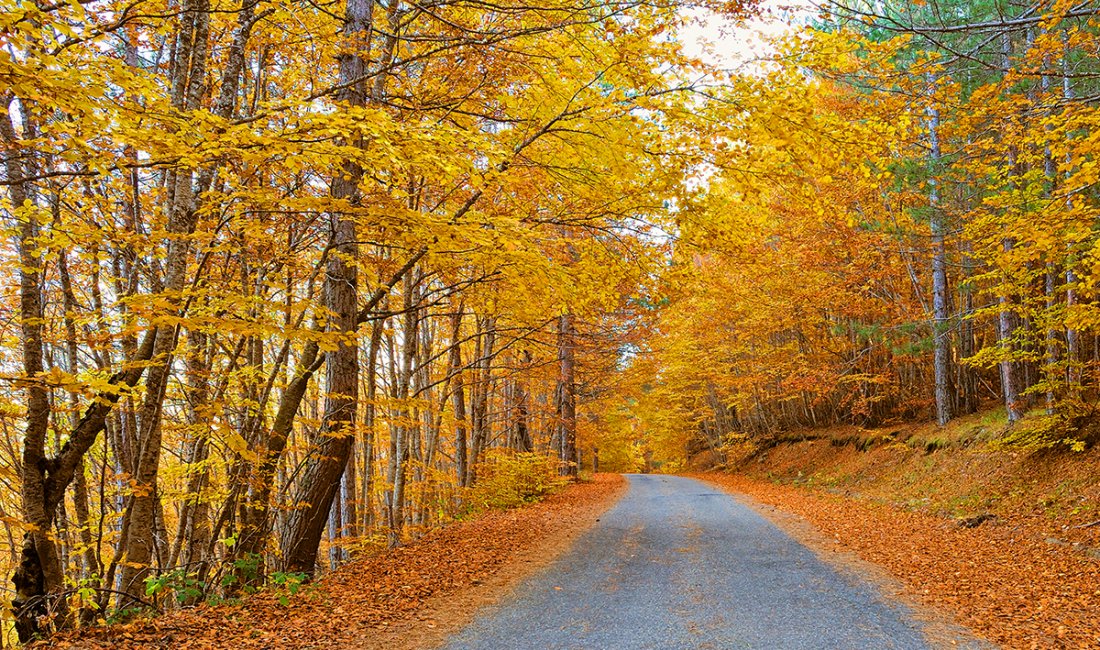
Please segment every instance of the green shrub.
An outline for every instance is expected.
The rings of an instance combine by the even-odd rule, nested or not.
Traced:
[[[163,595],[171,595],[175,600],[177,604],[182,605],[199,599],[205,594],[206,586],[204,582],[198,580],[195,573],[189,572],[184,569],[176,569],[163,573],[145,578],[145,593],[154,603],[158,603]]]
[[[291,597],[297,595],[308,578],[307,574],[300,572],[273,572],[269,577],[270,583],[273,585],[279,601],[282,606],[288,606]]]

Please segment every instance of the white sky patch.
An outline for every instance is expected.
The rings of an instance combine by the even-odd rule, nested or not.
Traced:
[[[685,53],[698,58],[727,70],[747,71],[759,65],[776,53],[770,41],[804,25],[817,13],[814,4],[809,0],[762,0],[760,17],[742,22],[735,21],[708,11],[697,9],[688,12],[689,22],[679,33]]]

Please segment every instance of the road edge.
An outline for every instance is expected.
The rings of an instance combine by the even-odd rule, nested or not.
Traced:
[[[412,615],[373,631],[369,639],[365,639],[359,650],[430,650],[441,647],[485,610],[501,602],[528,579],[546,570],[573,547],[577,541],[595,525],[606,512],[619,502],[629,489],[629,482],[620,473],[595,476],[596,483],[605,483],[605,493],[594,503],[586,503],[568,511],[569,516],[558,519],[561,525],[532,544],[515,549],[511,557],[480,580],[446,594],[432,596]]]
[[[719,489],[764,518],[802,545],[846,579],[871,586],[882,599],[902,606],[917,624],[929,645],[936,650],[956,649],[981,650],[996,650],[999,646],[976,635],[973,631],[957,622],[951,613],[936,609],[923,602],[919,595],[881,566],[863,559],[853,551],[841,545],[837,539],[829,537],[807,520],[799,515],[762,502],[752,496],[722,484],[711,474],[686,474],[685,476],[698,480]]]

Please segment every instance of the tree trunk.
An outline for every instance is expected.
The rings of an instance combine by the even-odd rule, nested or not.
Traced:
[[[464,380],[461,351],[461,325],[463,317],[463,307],[460,302],[452,316],[450,363],[454,374],[453,381],[452,396],[455,425],[455,469],[459,485],[463,487],[467,485],[468,470],[467,451],[467,431]]]
[[[1066,382],[1069,393],[1075,396],[1079,395],[1081,380],[1080,365],[1080,336],[1078,330],[1072,327],[1067,327],[1065,332],[1066,348]],[[1067,254],[1065,275],[1066,287],[1066,308],[1067,316],[1073,313],[1077,300],[1076,256],[1072,248]],[[1064,102],[1069,103],[1075,96],[1070,72],[1069,37],[1068,31],[1062,30],[1061,37],[1063,45],[1062,64],[1062,97]],[[1072,175],[1070,167],[1072,160],[1071,154],[1066,153],[1066,178]],[[1065,209],[1070,212],[1073,208],[1073,199],[1068,192],[1065,201]]]
[[[518,452],[533,452],[533,443],[529,428],[529,408],[528,404],[529,396],[523,381],[518,377],[512,382],[511,397],[513,416],[512,430],[513,428],[512,448]],[[525,366],[529,366],[531,359],[530,352],[525,350],[523,356]]]
[[[380,349],[384,323],[384,319],[379,319],[374,322],[368,351],[367,371],[367,390],[364,419],[363,467],[362,528],[364,534],[368,534],[375,523],[374,496],[376,476],[375,468],[376,421],[377,373],[378,353]]]
[[[998,339],[1005,357],[1000,363],[1000,372],[1004,399],[1008,423],[1017,422],[1022,416],[1017,379],[1016,365],[1011,358],[1013,348],[1012,339],[1014,332],[1014,314],[1011,308],[1011,301],[1005,290],[998,298],[999,309],[998,318]],[[1012,185],[1015,186],[1017,155],[1015,145],[1009,144],[1007,148],[1007,163]],[[1010,62],[1011,44],[1008,33],[1002,33],[1002,64],[1005,70],[1009,69]],[[1006,236],[1002,241],[1002,250],[1008,254],[1015,246],[1015,240]]]
[[[934,104],[934,78],[929,83],[929,105],[927,109],[930,148],[929,153],[931,172],[929,183],[929,200],[931,211],[933,307],[934,388],[937,424],[944,427],[952,417],[951,382],[951,355],[950,312],[948,302],[944,214],[939,204],[940,194],[938,175],[941,155],[939,135],[940,115]]]
[[[37,252],[38,222],[33,210],[11,216],[19,229],[18,243],[20,286],[19,316],[21,331],[23,370],[25,381],[26,408],[21,469],[22,514],[29,531],[25,533],[20,562],[12,578],[16,593],[12,601],[17,633],[21,641],[27,642],[40,632],[38,617],[47,613],[46,595],[62,590],[64,581],[58,551],[51,534],[56,509],[47,505],[47,457],[45,445],[50,422],[49,388],[38,376],[43,372],[43,313],[41,279],[42,256]],[[25,165],[16,153],[19,146],[10,111],[2,122],[4,139],[11,149],[6,158],[8,179],[20,179],[34,175],[32,157]],[[28,182],[14,182],[8,188],[14,210],[33,205],[33,190]]]
[[[389,497],[389,542],[391,546],[400,543],[405,525],[405,508],[408,462],[417,425],[415,416],[409,402],[412,395],[412,386],[419,356],[419,314],[416,306],[419,300],[419,276],[411,273],[407,278],[404,287],[404,322],[402,332],[402,357],[397,369],[398,374],[395,398],[398,405],[396,426],[391,428],[394,439],[391,446],[390,482],[392,486]]]
[[[575,372],[575,328],[573,322],[573,315],[567,312],[559,316],[559,408],[558,416],[560,431],[560,450],[561,474],[567,476],[576,477],[578,472],[576,442],[576,395]]]
[[[471,442],[467,462],[467,478],[466,485],[470,486],[476,483],[478,465],[489,436],[489,397],[491,390],[493,358],[495,343],[494,320],[486,317],[479,320],[479,331],[475,369],[475,376],[471,392],[472,405]]]
[[[355,215],[333,214],[330,218],[334,235],[333,252],[327,263],[324,290],[326,307],[332,314],[328,330],[344,335],[336,349],[326,354],[326,397],[321,436],[317,453],[303,475],[301,488],[295,501],[305,506],[293,513],[285,545],[285,565],[288,570],[313,573],[326,521],[353,447],[358,397],[358,349],[355,333],[358,328],[357,263],[358,248]],[[344,85],[337,97],[337,101],[353,106],[364,106],[368,100],[362,82],[367,70],[365,54],[368,48],[371,29],[372,0],[347,0],[343,30],[347,51],[339,58],[339,81]],[[350,160],[332,181],[331,192],[333,197],[357,205],[360,199],[358,185],[364,171]]]
[[[156,554],[157,496],[156,482],[159,469],[162,433],[162,410],[177,338],[177,331],[174,325],[160,325],[154,352],[154,363],[149,371],[146,394],[139,418],[140,429],[131,497],[124,516],[129,522],[125,548],[121,590],[139,598],[144,597],[144,580],[148,575]],[[184,168],[175,169],[166,231],[169,237],[164,268],[164,289],[171,311],[178,315],[183,306],[181,293],[186,283],[191,248],[189,238],[197,224],[197,208],[193,170]],[[210,14],[209,0],[186,0],[183,5],[184,18],[172,74],[172,102],[179,110],[191,110],[199,107],[205,80]]]

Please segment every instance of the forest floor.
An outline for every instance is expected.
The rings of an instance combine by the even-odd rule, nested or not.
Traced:
[[[920,424],[869,431],[848,427],[789,434],[780,445],[745,455],[722,472],[695,475],[755,500],[760,511],[829,560],[849,554],[884,568],[912,600],[956,617],[957,622],[1005,648],[1100,648],[1100,466],[1100,449],[1078,452],[1051,450],[1029,452],[988,444],[987,429],[997,426],[996,416],[988,413],[964,418],[948,430]]]
[[[84,629],[32,647],[38,648],[123,649],[162,648],[185,649],[338,648],[402,650],[436,646],[471,619],[475,611],[506,596],[520,581],[564,553],[626,490],[626,481],[620,475],[598,474],[590,481],[572,485],[535,504],[512,510],[487,512],[468,521],[448,525],[409,544],[353,562],[289,598],[287,605],[281,604],[277,594],[261,592],[238,605],[202,606],[123,624]]]

